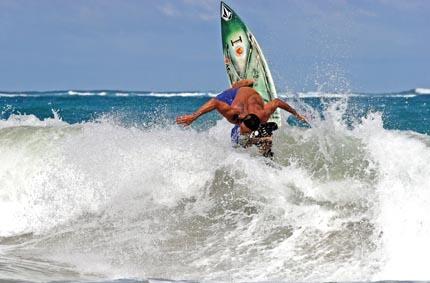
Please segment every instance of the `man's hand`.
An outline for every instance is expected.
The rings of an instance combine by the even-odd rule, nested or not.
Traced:
[[[195,113],[188,115],[178,116],[176,119],[176,123],[179,124],[183,124],[181,125],[186,126],[190,125],[193,121],[197,119],[198,115]]]
[[[238,81],[232,84],[232,88],[236,88],[243,87],[247,86],[252,87],[255,81],[251,79],[245,79]]]
[[[305,117],[298,113],[295,115],[296,117],[299,121],[304,122],[308,124],[309,124],[307,120],[306,121]]]

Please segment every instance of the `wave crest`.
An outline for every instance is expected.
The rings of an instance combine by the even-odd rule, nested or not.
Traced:
[[[0,244],[5,245],[14,238],[14,245],[10,245],[6,255],[54,262],[73,267],[75,272],[84,278],[129,277],[139,278],[158,277],[177,279],[202,278],[209,280],[257,280],[280,279],[296,281],[343,280],[370,280],[392,274],[402,277],[422,279],[429,275],[427,269],[402,269],[413,255],[422,260],[430,251],[426,241],[430,233],[424,227],[430,227],[430,219],[421,213],[427,209],[430,198],[427,191],[430,173],[430,140],[428,136],[383,129],[381,113],[371,113],[352,128],[344,123],[342,118],[345,107],[341,103],[327,107],[324,120],[315,120],[313,129],[304,129],[286,126],[275,133],[274,162],[257,156],[254,150],[232,149],[228,136],[230,125],[223,121],[203,132],[174,126],[126,127],[109,117],[79,124],[66,124],[58,116],[45,121],[27,117],[12,117],[2,122],[12,126],[0,127],[0,171],[0,185],[3,189],[0,196]],[[61,271],[56,270],[55,274],[61,278]],[[401,230],[407,222],[407,231]],[[421,220],[408,222],[411,218]]]

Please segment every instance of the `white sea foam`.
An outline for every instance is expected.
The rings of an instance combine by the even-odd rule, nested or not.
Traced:
[[[417,96],[416,94],[412,94],[410,93],[406,94],[402,93],[397,94],[385,93],[336,93],[314,92],[306,92],[290,93],[280,92],[277,94],[281,97],[292,98],[336,98],[359,97],[373,97],[377,96],[382,97],[393,97],[400,98],[398,97],[408,98],[412,98]]]
[[[417,280],[427,280],[430,276],[426,260],[430,251],[430,217],[429,213],[430,201],[430,192],[429,188],[430,180],[430,140],[428,136],[412,133],[404,133],[397,131],[376,131],[382,123],[381,115],[376,115],[364,120],[361,131],[370,153],[379,164],[379,181],[377,187],[379,202],[379,214],[377,219],[381,229],[381,237],[383,245],[382,252],[385,262],[380,274],[376,275],[376,279]]]
[[[121,92],[117,92],[115,95],[119,97],[128,97],[129,95],[129,93]]]
[[[27,97],[28,95],[24,93],[0,93],[0,97]]]
[[[69,95],[74,96],[104,96],[108,94],[105,92],[97,92],[81,91],[77,91],[69,90],[68,93]]]
[[[85,96],[94,95],[94,93],[88,92],[82,92],[72,91],[68,91],[68,94],[71,95],[78,95]]]
[[[386,95],[386,97],[396,97],[411,98],[415,97],[418,95],[412,94],[404,94],[400,95]]]
[[[428,95],[430,94],[430,89],[426,88],[416,88],[415,91],[417,94],[421,94]]]
[[[46,118],[41,120],[34,115],[17,114],[13,114],[6,120],[0,120],[0,129],[8,128],[27,127],[55,127],[64,126],[68,124],[60,119],[58,112],[52,109],[53,117],[51,118]]]
[[[76,272],[80,279],[97,275],[101,278],[144,278],[151,277],[216,280],[361,281],[392,278],[425,279],[430,277],[425,258],[430,252],[430,219],[427,212],[430,200],[428,189],[430,170],[430,137],[409,132],[383,130],[381,114],[371,114],[351,130],[341,121],[346,106],[341,101],[326,108],[325,120],[314,120],[312,129],[284,127],[275,134],[275,164],[255,156],[254,150],[232,149],[228,137],[230,125],[223,121],[205,132],[175,126],[146,128],[123,127],[112,118],[69,126],[57,116],[45,121],[30,115],[13,116],[0,125],[0,233],[0,245],[14,240],[18,243],[3,250],[1,259],[18,257],[29,265],[21,274],[36,269],[38,262],[57,263],[60,267],[51,271],[45,265],[45,281],[51,278],[77,280],[70,271]],[[24,233],[34,233],[29,236],[19,236]]]

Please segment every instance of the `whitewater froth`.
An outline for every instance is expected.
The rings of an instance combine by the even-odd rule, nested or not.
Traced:
[[[183,129],[173,125],[153,126],[144,128],[125,126],[110,118],[70,125],[56,117],[42,121],[31,115],[11,117],[0,124],[0,138],[1,232],[2,256],[26,258],[41,278],[136,278],[159,277],[175,279],[248,280],[357,280],[386,279],[391,274],[410,279],[414,275],[429,276],[418,264],[406,274],[399,268],[408,262],[412,253],[400,245],[407,245],[423,256],[430,251],[424,239],[430,235],[424,213],[430,199],[426,189],[429,174],[430,142],[427,136],[383,129],[380,113],[372,114],[352,128],[342,123],[343,103],[326,107],[325,120],[314,121],[315,128],[303,129],[285,126],[275,136],[275,159],[272,163],[248,151],[232,148],[228,139],[229,125],[222,121],[208,130]],[[37,264],[32,259],[46,260],[52,268],[47,274],[37,271]],[[401,231],[402,223],[408,225],[406,231]]]

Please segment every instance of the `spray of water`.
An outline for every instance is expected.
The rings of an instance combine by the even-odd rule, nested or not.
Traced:
[[[198,131],[170,125],[143,127],[122,125],[115,119],[107,117],[96,121],[68,125],[57,116],[42,121],[31,115],[16,115],[0,122],[0,263],[8,267],[0,271],[0,277],[33,280],[157,277],[176,279],[223,280],[274,280],[319,281],[391,279],[427,279],[430,275],[425,266],[425,257],[429,252],[430,220],[428,216],[430,173],[430,138],[410,132],[390,131],[383,129],[380,113],[371,114],[351,127],[342,122],[345,105],[342,101],[337,104],[327,104],[323,120],[315,119],[310,129],[285,126],[275,134],[275,160],[269,162],[252,151],[231,148],[227,135],[230,126],[222,121],[208,130]]]

